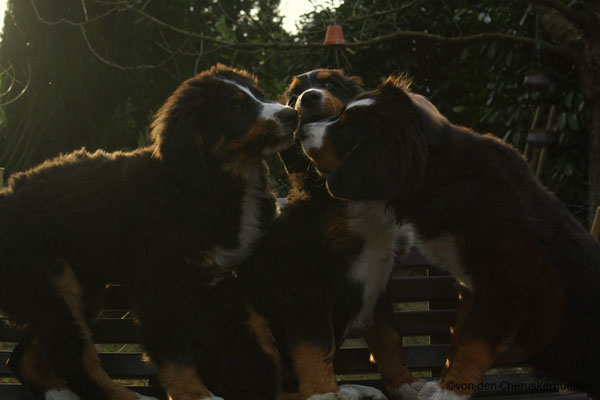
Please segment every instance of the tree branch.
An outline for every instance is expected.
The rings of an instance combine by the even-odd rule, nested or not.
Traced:
[[[517,36],[501,33],[483,33],[474,35],[453,37],[447,37],[418,31],[400,30],[387,35],[384,35],[362,41],[350,42],[345,43],[345,47],[358,49],[356,48],[368,47],[377,44],[391,41],[402,38],[426,40],[426,41],[450,44],[468,44],[485,41],[495,40],[528,45],[533,46],[535,41],[531,38]],[[230,42],[224,41],[190,31],[185,30],[169,24],[138,9],[134,9],[134,11],[154,22],[176,32],[220,45],[232,47],[239,49],[251,49],[256,48],[286,50],[310,50],[323,48],[323,43],[270,43],[250,42],[246,43]],[[569,48],[555,45],[542,41],[542,48],[546,51],[574,59],[576,56]]]

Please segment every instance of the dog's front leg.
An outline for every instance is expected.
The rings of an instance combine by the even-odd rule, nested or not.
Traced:
[[[498,292],[491,291],[474,296],[468,291],[463,291],[458,306],[456,323],[452,329],[450,354],[441,375],[440,381],[427,383],[418,393],[418,400],[465,400],[469,398],[477,387],[482,381],[486,372],[507,348],[507,343],[513,338],[521,319],[517,310],[507,307],[490,309],[490,304],[496,304],[493,299],[497,299],[502,290],[510,290],[506,288],[497,288]],[[503,294],[511,296],[507,292]]]
[[[362,333],[364,337],[381,373],[382,378],[390,394],[395,398],[400,398],[404,400],[416,399],[418,391],[424,386],[424,382],[416,380],[404,363],[402,343],[402,338],[394,328],[389,323],[386,318],[382,305],[378,304],[373,313],[373,323],[367,330]]]

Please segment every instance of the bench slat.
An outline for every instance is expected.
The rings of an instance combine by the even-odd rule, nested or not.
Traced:
[[[141,354],[133,353],[101,353],[100,358],[103,368],[108,372],[111,377],[119,379],[144,379],[155,375],[154,370],[147,364],[142,361]],[[4,351],[0,351],[0,377],[8,377],[13,376],[12,371],[5,365],[10,356],[10,352]]]
[[[393,315],[392,324],[402,336],[430,335],[435,334],[449,334],[449,328],[453,325],[455,317],[455,310],[428,310],[426,311],[408,311],[398,312]]]
[[[454,319],[454,311],[450,310],[429,310],[427,311],[407,311],[399,312],[394,314],[392,323],[398,330],[401,335],[406,336],[438,334],[448,334],[449,328],[452,324]],[[95,343],[139,343],[139,337],[135,327],[131,319],[99,319],[92,328]],[[20,338],[20,333],[15,329],[3,323],[6,319],[0,317],[0,341],[9,342],[18,342]]]
[[[419,345],[417,346],[405,346],[404,349],[405,362],[408,367],[412,369],[418,369],[437,368],[443,365],[449,352],[449,345]],[[337,374],[360,374],[377,372],[377,366],[369,361],[370,354],[368,348],[345,348],[337,351],[335,356],[334,367]]]
[[[110,343],[123,343],[128,344],[141,342],[140,340],[132,319],[99,319],[92,327],[94,342],[99,344]],[[21,336],[20,332],[12,327],[4,323],[5,318],[0,318],[0,341],[7,342],[18,342]]]
[[[406,302],[452,300],[457,301],[459,292],[455,277],[445,276],[433,276],[431,277],[396,277],[392,279],[391,286],[391,297],[394,302]]]

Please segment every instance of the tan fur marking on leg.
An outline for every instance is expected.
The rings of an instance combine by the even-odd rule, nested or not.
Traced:
[[[87,376],[100,387],[103,392],[111,399],[118,400],[137,400],[137,396],[131,391],[117,383],[112,381],[106,372],[102,369],[98,355],[93,343],[92,335],[84,317],[82,298],[82,292],[80,283],[72,269],[65,265],[62,272],[57,278],[55,282],[59,294],[61,294],[70,310],[79,328],[81,336],[85,346],[82,356],[82,365]]]
[[[485,373],[494,364],[494,359],[493,350],[489,344],[483,341],[477,341],[470,343],[464,343],[458,344],[453,358],[449,359],[449,366],[440,384],[441,388],[447,388],[446,384],[450,381],[457,390],[452,390],[459,395],[470,395],[473,391],[463,388],[475,387],[482,381]]]
[[[461,329],[470,311],[472,303],[472,295],[468,291],[464,290],[459,293],[459,299],[456,318],[454,326],[450,328],[450,353],[446,362],[446,364],[441,373],[442,380],[445,376],[449,367],[449,360],[454,359],[456,351],[459,347],[459,342],[458,340]]]
[[[335,392],[339,391],[333,367],[333,361],[335,345],[329,353],[324,353],[322,349],[310,343],[301,343],[293,349],[291,354],[294,364],[295,369],[299,382],[299,391],[301,398],[305,399],[315,394],[321,394]]]
[[[58,376],[55,372],[54,367],[50,361],[40,348],[37,340],[33,340],[29,345],[24,352],[21,362],[20,374],[26,383],[38,387],[43,393],[52,390],[57,390],[64,389],[68,387],[65,381]]]
[[[267,320],[261,315],[251,306],[247,304],[247,311],[249,314],[248,324],[252,332],[257,340],[259,345],[263,350],[272,360],[276,369],[276,399],[283,399],[285,398],[283,390],[283,380],[281,374],[281,361],[279,353],[276,346],[275,340]]]
[[[210,392],[203,383],[195,368],[189,366],[179,365],[167,363],[163,366],[158,368],[158,373],[160,384],[166,392],[170,400],[197,400],[211,397]]]
[[[382,375],[383,380],[390,391],[394,391],[404,384],[410,383],[416,380],[408,369],[404,364],[402,344],[402,337],[397,333],[395,329],[388,324],[384,317],[383,313],[380,309],[376,309],[373,315],[373,325],[365,331],[364,337]]]

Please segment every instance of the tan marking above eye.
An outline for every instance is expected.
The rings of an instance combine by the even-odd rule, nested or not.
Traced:
[[[348,117],[346,112],[344,112],[340,117],[340,122],[341,124],[345,124],[347,121],[347,119]]]
[[[328,79],[330,76],[331,75],[330,72],[326,71],[319,71],[316,76],[317,76],[317,79],[322,80]]]
[[[241,91],[236,91],[233,97],[237,100],[244,100],[246,98],[246,94],[245,93]]]
[[[289,88],[292,89],[296,88],[296,87],[300,86],[301,82],[299,78],[295,77],[294,78]]]

